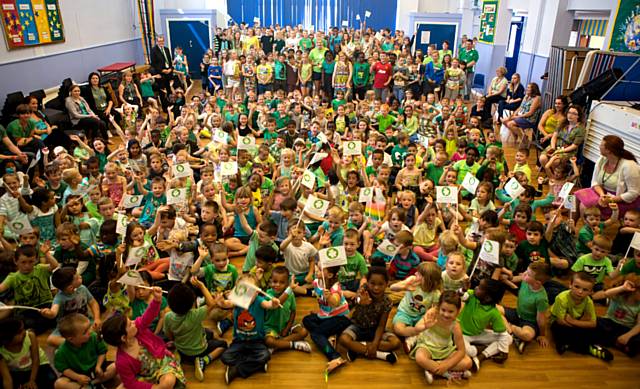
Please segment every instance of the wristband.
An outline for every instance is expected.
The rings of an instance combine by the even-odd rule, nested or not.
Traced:
[[[288,295],[293,295],[293,291],[291,287],[289,286],[285,289],[284,293]]]

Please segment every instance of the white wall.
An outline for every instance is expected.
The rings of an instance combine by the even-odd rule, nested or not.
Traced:
[[[409,13],[414,12],[418,12],[419,1],[415,0],[397,0],[396,26],[396,29],[405,31],[406,32],[411,30],[409,19]]]
[[[62,53],[69,51],[129,40],[139,37],[138,19],[133,0],[59,0],[60,12],[64,28],[65,42],[45,45],[32,48],[25,48],[8,51],[5,44],[0,44],[0,65],[22,60]]]

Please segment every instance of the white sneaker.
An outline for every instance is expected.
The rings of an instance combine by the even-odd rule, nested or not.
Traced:
[[[468,379],[472,376],[472,372],[469,370],[465,370],[462,375],[464,377],[462,378]]]
[[[426,380],[428,384],[432,384],[434,379],[432,374],[427,370],[424,371],[424,372]]]
[[[297,341],[293,342],[293,347],[295,350],[311,353],[311,348],[309,343],[305,341]]]

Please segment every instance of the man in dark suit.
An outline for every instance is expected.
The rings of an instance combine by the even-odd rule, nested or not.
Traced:
[[[163,106],[166,107],[167,101],[167,96],[171,93],[169,84],[171,79],[173,78],[173,68],[171,52],[165,45],[165,40],[163,36],[158,36],[156,45],[152,48],[150,57],[151,73],[161,75],[161,78],[157,80],[158,88],[161,90],[160,94]],[[162,92],[162,90],[166,90],[166,94]]]

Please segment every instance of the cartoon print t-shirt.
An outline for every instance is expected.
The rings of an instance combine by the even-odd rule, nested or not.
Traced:
[[[437,304],[440,297],[440,291],[436,290],[431,292],[424,292],[419,285],[415,290],[406,292],[398,307],[398,311],[403,313],[412,317],[420,317],[424,315],[428,308]]]
[[[264,327],[265,311],[261,306],[261,304],[264,300],[264,298],[258,295],[247,310],[240,307],[234,307],[234,339],[243,341],[252,340],[264,339],[265,335]]]

